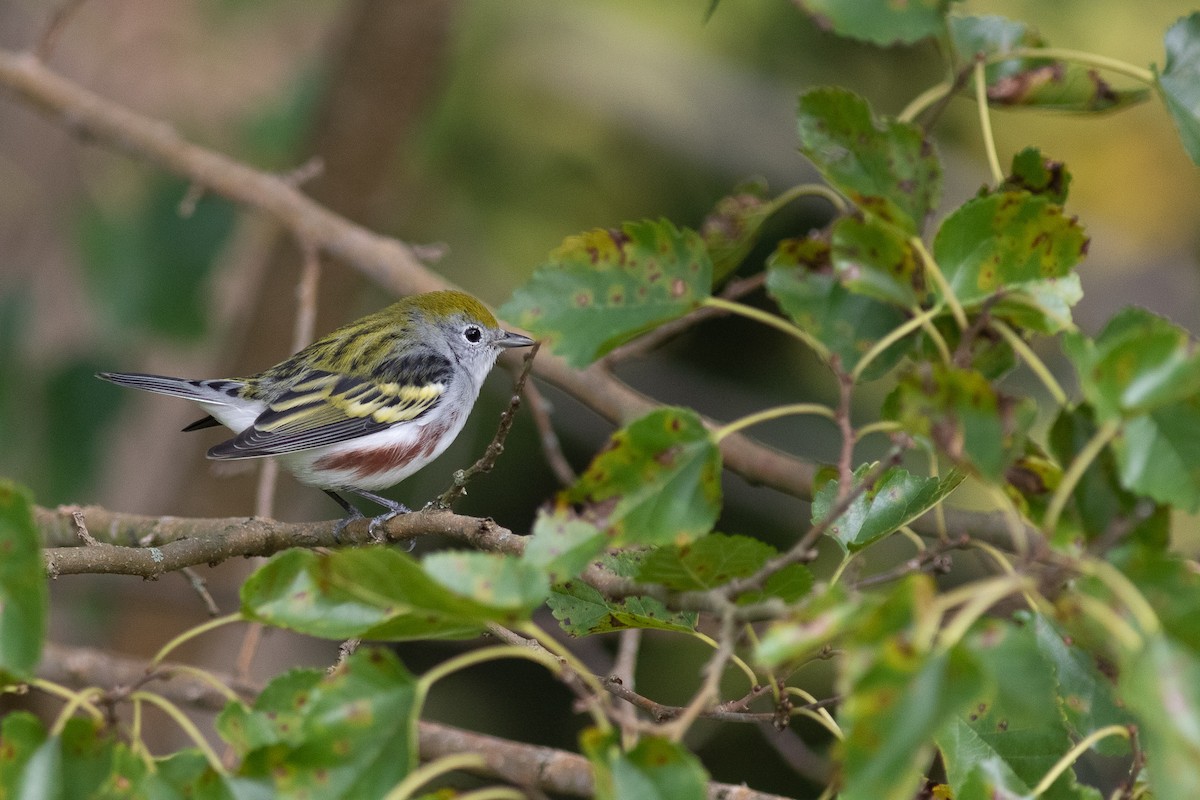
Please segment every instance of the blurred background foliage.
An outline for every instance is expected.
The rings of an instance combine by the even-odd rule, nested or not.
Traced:
[[[50,64],[103,96],[170,123],[187,137],[260,167],[287,173],[317,156],[325,170],[304,186],[315,198],[359,222],[414,243],[445,243],[436,271],[498,305],[567,234],[647,216],[697,228],[716,200],[746,178],[761,176],[776,192],[815,176],[795,150],[795,101],[804,88],[834,81],[862,94],[881,112],[894,113],[943,75],[933,45],[879,50],[826,35],[786,0],[723,0],[706,21],[709,0],[460,0],[258,0],[89,0],[61,31]],[[0,472],[30,485],[41,505],[94,502],[129,512],[242,516],[254,512],[254,473],[218,474],[202,455],[217,433],[177,434],[195,414],[186,404],[121,391],[90,377],[99,369],[151,371],[199,377],[246,373],[273,363],[289,353],[301,255],[270,221],[123,157],[82,143],[17,103],[0,100]],[[1076,320],[1093,332],[1121,305],[1141,303],[1196,331],[1198,178],[1159,102],[1100,118],[999,111],[993,116],[1002,162],[1028,144],[1068,164],[1074,175],[1070,205],[1092,238]],[[622,365],[621,374],[643,392],[726,419],[775,403],[835,397],[807,354],[750,322],[712,321],[648,358]],[[1177,0],[971,0],[957,5],[963,14],[995,13],[1032,23],[1053,45],[1093,51],[1141,65],[1162,60],[1162,34],[1190,6]],[[99,577],[56,582],[59,613],[56,638],[141,653],[155,648],[159,632],[195,623],[204,610],[172,575],[154,589]],[[492,516],[520,531],[555,486],[524,415],[496,472],[475,482],[459,511]],[[421,505],[482,450],[508,398],[510,377],[496,372],[467,430],[447,455],[393,492],[409,505]],[[986,178],[974,105],[960,98],[950,104],[935,130],[947,171],[946,206],[970,196]],[[808,513],[798,502],[730,480],[723,528],[777,540]],[[325,263],[321,276],[318,334],[390,300],[342,264]],[[551,390],[557,428],[571,462],[581,468],[609,429],[593,415]],[[834,457],[834,432],[823,423],[789,419],[756,428],[756,437],[814,459]],[[24,50],[38,41],[56,2],[7,0],[0,4],[0,46]],[[331,518],[337,510],[321,496],[283,477],[273,512],[281,519]],[[462,708],[501,703],[467,678],[439,714],[450,722],[471,723]],[[822,225],[828,210],[815,200],[798,203],[770,224],[776,233]],[[213,580],[222,608],[231,608],[244,565],[225,565]],[[273,636],[278,658],[329,663],[327,648],[300,653],[295,639]],[[497,731],[555,745],[574,725],[539,722],[529,731]],[[705,654],[675,644],[668,676],[699,664]],[[567,695],[543,685],[538,698],[566,717]],[[645,675],[647,693],[671,703],[671,681]],[[213,662],[227,668],[238,635],[214,646]],[[435,650],[405,655],[415,669],[443,655]],[[722,780],[721,759],[701,754]],[[511,665],[512,681],[523,683],[525,666]],[[497,707],[494,722],[522,720]],[[722,731],[726,744],[747,734]]]

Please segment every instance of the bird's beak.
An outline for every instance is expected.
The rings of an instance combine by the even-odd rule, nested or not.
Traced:
[[[503,336],[494,343],[501,348],[510,348],[532,346],[536,341],[527,336],[509,331],[505,331]]]

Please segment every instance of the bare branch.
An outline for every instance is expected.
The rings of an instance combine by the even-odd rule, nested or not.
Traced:
[[[74,509],[51,510],[36,506],[34,515],[46,544],[68,545],[48,547],[44,552],[47,570],[51,576],[86,573],[129,574],[153,579],[169,571],[202,564],[214,564],[238,556],[266,556],[291,547],[332,547],[373,542],[367,519],[351,522],[335,537],[335,522],[285,523],[257,517],[213,519],[154,517],[116,513],[94,506],[81,509],[91,528],[104,539],[93,546],[79,547],[77,539],[65,537],[62,529],[72,527]],[[388,541],[402,541],[425,535],[439,535],[473,548],[512,553],[523,552],[524,540],[491,520],[458,515],[443,511],[421,511],[394,517],[381,527]]]
[[[562,750],[520,743],[420,719],[418,726],[420,759],[430,761],[447,755],[468,752],[481,754],[488,765],[475,773],[492,778],[501,778],[519,786],[534,786],[544,791],[576,797],[590,797],[595,794],[590,764],[583,756]],[[116,657],[99,650],[47,644],[39,676],[51,681],[76,687],[91,686],[111,687],[137,685],[147,681],[145,660]],[[163,664],[156,673],[167,680],[155,683],[155,692],[175,702],[199,709],[218,711],[225,707],[227,699],[212,686],[185,673],[173,673],[171,664]],[[783,797],[737,785],[709,783],[708,797],[714,800],[788,800]],[[255,696],[260,689],[235,680],[229,675],[215,674],[216,678],[244,696]]]
[[[33,56],[0,49],[0,85],[80,137],[122,152],[179,175],[235,201],[270,214],[321,251],[351,265],[382,286],[401,295],[447,288],[450,284],[424,267],[412,246],[375,233],[332,212],[301,193],[288,178],[261,171],[185,140],[169,125],[120,106],[56,74]],[[612,376],[600,364],[578,371],[553,354],[544,354],[536,361],[535,374],[559,387],[613,423],[622,423],[641,417],[659,405]],[[815,465],[735,434],[721,440],[723,465],[755,485],[763,485],[800,498],[811,497]],[[1011,538],[1003,513],[958,513],[951,526],[1002,546]],[[914,528],[932,532],[935,526],[918,521]]]

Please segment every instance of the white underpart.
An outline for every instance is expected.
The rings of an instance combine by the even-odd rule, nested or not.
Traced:
[[[197,401],[197,405],[223,425],[232,430],[235,434],[239,434],[251,425],[266,409],[266,404],[261,401],[253,401],[242,399],[228,403],[216,403]]]

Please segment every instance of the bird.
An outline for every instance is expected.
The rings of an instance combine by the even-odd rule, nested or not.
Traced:
[[[236,435],[208,449],[207,458],[223,461],[274,457],[301,482],[322,489],[346,512],[337,530],[364,514],[341,495],[354,494],[388,510],[371,520],[371,532],[391,517],[411,511],[404,505],[377,494],[417,472],[443,452],[462,430],[485,378],[503,350],[534,345],[530,337],[503,329],[489,310],[475,297],[460,291],[444,290],[409,296],[333,331],[281,362],[249,377],[196,380],[141,373],[101,372],[96,377],[118,385],[191,400],[207,415],[182,429],[187,432],[224,424]]]

